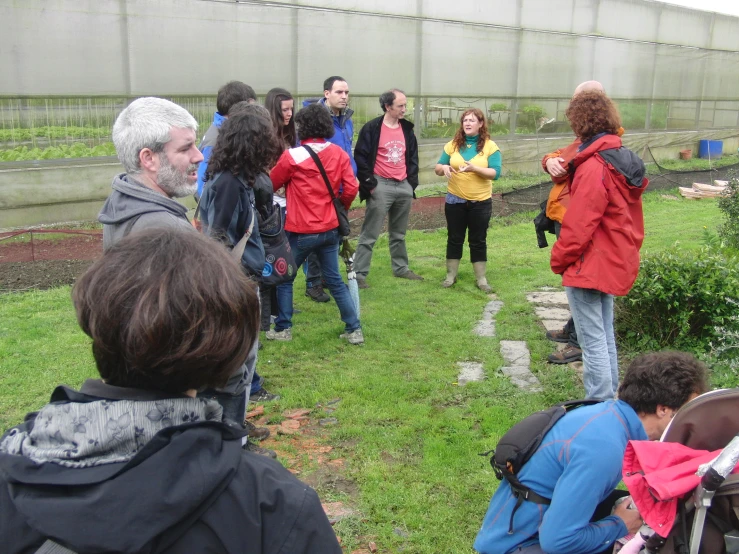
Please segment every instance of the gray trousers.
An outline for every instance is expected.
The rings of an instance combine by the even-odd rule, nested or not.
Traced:
[[[407,180],[396,181],[375,175],[378,183],[371,196],[366,202],[365,216],[355,255],[354,266],[356,274],[365,278],[369,273],[373,248],[382,229],[385,216],[388,216],[388,225],[389,245],[393,275],[402,275],[408,271],[408,258],[405,239],[413,195],[413,189]]]

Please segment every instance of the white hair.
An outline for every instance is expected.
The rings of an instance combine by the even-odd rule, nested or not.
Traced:
[[[196,132],[198,126],[196,121],[190,113],[182,107],[170,101],[154,97],[143,97],[134,101],[119,114],[113,127],[112,137],[118,157],[127,173],[135,174],[141,171],[139,155],[142,149],[148,148],[155,153],[162,152],[165,144],[171,140],[170,132],[171,128],[190,129]]]

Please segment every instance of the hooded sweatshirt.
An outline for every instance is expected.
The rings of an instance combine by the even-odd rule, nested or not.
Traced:
[[[644,227],[641,197],[648,184],[643,163],[633,152],[622,146],[620,136],[607,134],[582,145],[570,164],[574,174],[571,186],[571,201],[563,220],[561,233],[552,250],[550,265],[554,273],[563,275],[563,285],[596,290],[613,295],[626,295],[631,288],[638,274],[640,258],[639,253],[644,237]]]
[[[0,441],[0,542],[3,553],[33,553],[48,539],[79,553],[156,553],[218,552],[223,553],[337,553],[342,552],[315,492],[274,461],[245,451],[240,447],[246,432],[236,422],[221,421],[222,411],[217,402],[199,398],[115,387],[90,379],[79,392],[61,386],[55,390],[48,405],[27,417],[25,423],[8,431]]]
[[[136,181],[133,177],[124,173],[114,177],[112,184],[113,192],[106,200],[97,219],[104,225],[103,232],[103,246],[105,250],[132,232],[157,227],[194,229],[187,218],[187,208],[175,200],[158,193]]]

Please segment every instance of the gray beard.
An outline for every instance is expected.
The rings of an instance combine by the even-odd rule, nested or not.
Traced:
[[[160,154],[161,167],[157,173],[157,184],[166,194],[172,198],[180,198],[192,195],[197,191],[197,182],[191,184],[187,178],[187,173],[193,169],[197,170],[197,165],[192,165],[187,168],[186,172],[179,172],[170,162],[166,154]]]

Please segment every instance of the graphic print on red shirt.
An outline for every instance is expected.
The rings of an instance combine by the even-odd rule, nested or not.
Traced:
[[[391,128],[383,123],[381,129],[380,138],[374,170],[374,173],[382,177],[401,181],[407,178],[405,158],[406,145],[402,127]]]

